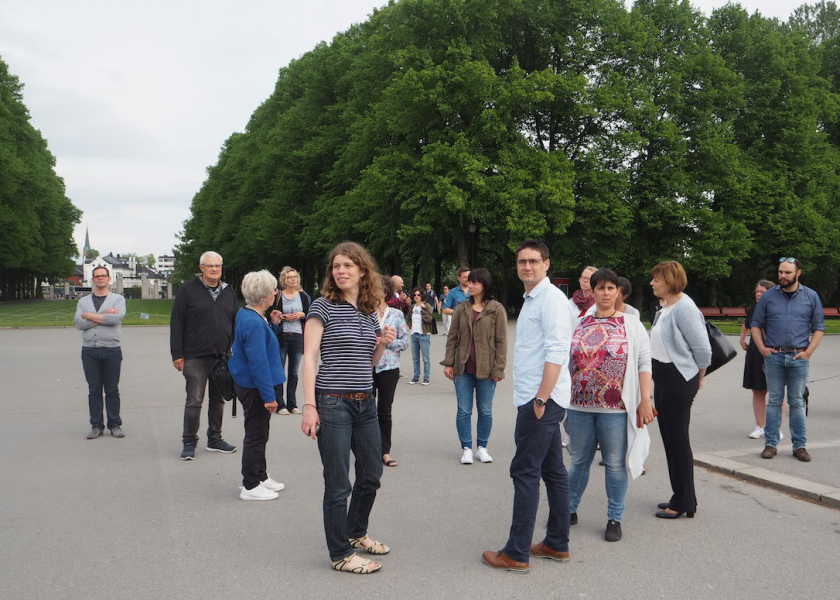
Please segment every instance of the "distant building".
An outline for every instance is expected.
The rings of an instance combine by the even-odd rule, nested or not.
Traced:
[[[159,273],[163,273],[167,278],[171,278],[174,272],[175,262],[175,257],[172,255],[159,255],[157,258],[156,269]]]

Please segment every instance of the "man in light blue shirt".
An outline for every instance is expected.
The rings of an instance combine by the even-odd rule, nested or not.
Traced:
[[[469,298],[468,283],[468,279],[471,269],[463,265],[458,271],[459,286],[450,291],[442,305],[442,315],[452,316],[457,305]]]
[[[563,463],[560,424],[570,403],[571,379],[566,365],[569,357],[572,329],[572,321],[567,297],[552,284],[547,276],[550,265],[548,248],[541,241],[527,240],[517,250],[517,273],[525,288],[524,303],[518,319],[514,357],[514,403],[518,411],[515,433],[516,452],[511,464],[510,471],[514,486],[514,504],[510,536],[504,549],[498,552],[488,551],[483,553],[483,561],[493,568],[528,573],[530,555],[563,562],[569,561],[569,530],[570,522],[568,473]],[[545,482],[550,510],[546,538],[538,544],[531,544],[539,501],[541,477]]]

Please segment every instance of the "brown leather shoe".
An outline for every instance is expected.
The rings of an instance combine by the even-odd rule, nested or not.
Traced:
[[[543,541],[538,544],[530,545],[530,555],[536,557],[545,558],[561,562],[566,562],[570,561],[571,555],[568,551],[563,552],[554,550],[547,546]]]
[[[811,462],[811,457],[806,448],[803,447],[793,450],[793,456],[800,461],[805,462]]]
[[[769,446],[765,446],[764,450],[761,452],[760,456],[765,459],[770,459],[777,455],[777,448]]]
[[[515,561],[506,555],[501,551],[496,552],[492,551],[484,551],[482,557],[483,562],[489,566],[495,569],[505,570],[520,573],[529,573],[529,564]]]

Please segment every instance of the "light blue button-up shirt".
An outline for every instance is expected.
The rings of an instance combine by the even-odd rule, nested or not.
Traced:
[[[524,296],[524,304],[517,320],[513,373],[514,397],[514,405],[518,407],[528,403],[536,396],[542,380],[545,363],[548,362],[563,366],[557,382],[550,396],[557,404],[565,408],[569,408],[571,392],[571,377],[567,364],[569,360],[572,329],[572,315],[567,297],[546,277]]]
[[[818,294],[813,290],[800,283],[796,291],[788,298],[779,285],[764,292],[755,309],[750,325],[765,330],[765,347],[784,347],[807,348],[810,342],[810,335],[815,331],[825,331],[823,309]]]

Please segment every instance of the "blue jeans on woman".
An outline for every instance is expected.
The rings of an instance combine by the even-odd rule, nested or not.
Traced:
[[[296,390],[298,382],[298,370],[303,351],[303,335],[297,334],[284,333],[280,339],[280,357],[281,365],[285,366],[288,358],[285,408],[290,411],[297,407],[296,398]],[[281,397],[277,398],[280,408],[283,408],[283,401]]]
[[[478,415],[477,424],[477,446],[487,448],[492,427],[492,404],[495,392],[496,382],[492,379],[480,379],[471,374],[455,375],[454,381],[457,400],[457,406],[456,427],[462,448],[472,448],[471,419],[473,403],[473,391],[475,391],[475,400]]]
[[[601,455],[606,467],[605,472],[605,484],[608,502],[608,519],[621,522],[629,480],[626,465],[627,439],[627,412],[601,413],[587,412],[570,409],[567,413],[565,426],[569,436],[569,449],[571,456],[571,465],[569,471],[570,511],[575,513],[588,483],[590,468],[596,449],[596,444],[600,443]]]
[[[325,486],[323,505],[325,534],[331,561],[337,561],[350,556],[354,551],[348,539],[362,537],[367,533],[369,516],[373,506],[383,470],[382,449],[376,404],[372,396],[363,401],[320,395],[316,396],[316,407],[319,415],[321,428],[318,437],[318,446],[322,461]],[[351,488],[349,476],[349,463],[351,449],[355,458],[355,481]],[[350,496],[349,512],[346,504]]]
[[[422,352],[424,377],[422,380],[428,384],[430,376],[430,334],[417,334],[415,333],[411,335],[411,344],[414,372],[412,381],[417,382],[420,377],[420,356]]]

